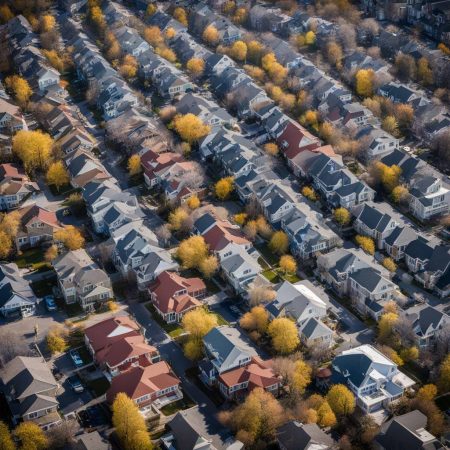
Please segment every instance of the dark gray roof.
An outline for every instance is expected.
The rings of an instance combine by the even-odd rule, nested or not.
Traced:
[[[301,329],[302,334],[308,339],[314,339],[332,334],[333,334],[332,330],[325,325],[321,321],[314,318],[310,318]]]
[[[359,387],[366,377],[368,371],[372,363],[371,359],[366,355],[362,353],[355,354],[339,355],[333,359],[333,367],[339,368],[339,373],[333,371],[333,378],[337,381],[343,382],[348,379],[357,387]],[[344,377],[341,373],[348,371],[348,377]]]
[[[417,238],[417,234],[412,228],[408,227],[403,227],[397,226],[392,232],[385,240],[385,243],[391,246],[395,244],[399,246],[402,245],[407,245],[411,242]]]
[[[370,292],[373,292],[379,283],[382,278],[379,272],[372,268],[363,268],[358,270],[349,276],[359,284],[365,288]]]
[[[416,240],[414,240],[406,247],[405,252],[408,256],[415,259],[419,259],[421,261],[425,261],[431,257],[433,253],[433,249],[426,240],[419,236]]]
[[[445,314],[430,306],[429,306],[419,311],[417,320],[417,324],[418,324],[423,335],[425,334],[431,325],[435,330]]]
[[[333,439],[322,431],[316,424],[303,424],[297,421],[293,420],[280,427],[277,431],[277,439],[284,449],[289,450],[307,450],[314,447],[316,445],[321,445],[320,449],[331,449],[334,444]]]
[[[108,450],[112,447],[108,442],[104,440],[97,430],[93,432],[86,433],[77,437],[79,439],[75,445],[75,450]]]

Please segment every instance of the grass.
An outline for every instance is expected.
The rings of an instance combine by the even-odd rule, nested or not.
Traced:
[[[183,410],[188,409],[192,407],[196,404],[185,392],[183,398],[177,401],[164,406],[161,408],[161,412],[166,416],[170,416],[181,410]]]
[[[278,258],[268,247],[267,243],[262,243],[264,244],[257,244],[256,246],[257,250],[261,253],[264,259],[272,266],[275,266],[279,263]]]
[[[277,283],[281,280],[280,279],[278,275],[274,270],[270,269],[263,271],[262,274],[266,279],[273,283]]]
[[[106,393],[110,386],[110,384],[106,377],[103,376],[103,377],[92,380],[90,380],[86,381],[86,384],[89,390],[93,392],[95,394],[95,398],[101,396]]]
[[[183,331],[180,325],[176,323],[170,324],[166,323],[162,318],[157,312],[154,306],[150,303],[149,303],[145,305],[146,307],[152,315],[153,319],[157,322],[159,326],[165,330],[172,338],[179,336],[182,332]]]
[[[283,273],[278,269],[267,269],[262,272],[262,275],[271,282],[273,283],[277,283],[284,279],[284,280],[288,281],[292,283],[295,283],[301,280],[297,275],[293,273],[289,273],[287,274]]]
[[[45,268],[50,269],[52,265],[45,261],[45,252],[41,247],[37,247],[22,251],[20,255],[19,254],[15,261],[19,268],[25,268],[29,267],[33,270],[42,270],[45,266]]]

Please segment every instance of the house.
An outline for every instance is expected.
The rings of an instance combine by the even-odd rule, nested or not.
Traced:
[[[150,50],[150,45],[143,39],[135,29],[125,26],[116,30],[114,33],[117,39],[120,43],[122,50],[127,53],[133,55],[131,56],[137,57],[146,51]]]
[[[406,248],[412,241],[416,240],[418,236],[416,232],[411,227],[407,226],[398,226],[394,228],[394,229],[384,241],[384,248],[387,254],[395,261],[399,261],[405,256],[405,252]]]
[[[141,160],[141,164],[144,170],[144,180],[148,187],[154,187],[160,184],[162,180],[159,174],[164,172],[164,170],[177,162],[183,161],[185,159],[180,155],[173,152],[166,152],[159,154],[151,150],[149,150],[142,155]]]
[[[379,249],[383,249],[386,238],[391,234],[398,224],[392,216],[388,213],[384,212],[382,206],[371,202],[367,202],[352,209],[352,213],[355,217],[353,224],[355,231],[359,234],[370,237],[375,241]]]
[[[321,321],[315,318],[310,318],[302,324],[299,328],[299,332],[302,343],[308,347],[313,347],[330,348],[334,343],[334,332],[325,324]]]
[[[14,105],[5,99],[0,98],[0,130],[3,132],[7,132],[11,134],[15,132],[26,128],[26,123],[22,115],[18,106]]]
[[[426,430],[427,424],[427,416],[418,410],[414,410],[405,414],[399,416],[395,416],[391,419],[382,425],[379,433],[374,440],[374,448],[378,450],[390,450],[413,449],[419,450],[434,449],[443,449],[445,448],[438,439]]]
[[[431,306],[419,305],[421,306],[410,308],[404,312],[405,317],[410,323],[412,329],[417,337],[417,341],[418,345],[421,349],[426,348],[432,348],[436,336],[442,328],[450,324],[450,319],[448,315]]]
[[[200,377],[202,381],[209,385],[215,385],[220,375],[231,370],[250,364],[252,358],[257,356],[255,349],[251,346],[238,329],[229,326],[223,325],[214,328],[204,336],[203,341],[206,355],[206,359],[199,364],[200,370]]]
[[[78,302],[84,310],[92,311],[97,304],[105,303],[109,299],[114,297],[109,277],[91,258],[84,249],[79,249],[59,255],[53,262],[53,266],[56,272],[58,280],[58,286],[64,299],[67,304]]]
[[[27,317],[32,315],[36,312],[36,307],[39,302],[30,286],[29,282],[22,277],[19,269],[15,263],[0,264],[0,312],[5,317],[12,317],[18,315],[22,317]]]
[[[148,289],[152,303],[158,313],[167,323],[180,322],[183,316],[189,311],[202,305],[199,299],[203,298],[206,294],[206,286],[200,278],[185,278],[173,272],[162,272],[156,279],[154,283],[150,285]]]
[[[65,159],[65,163],[70,177],[70,183],[75,189],[82,188],[87,184],[95,180],[99,180],[100,181],[109,179],[110,177],[103,165],[93,156],[84,150],[80,149],[68,155]]]
[[[16,424],[20,421],[32,421],[41,427],[45,432],[62,421],[58,413],[58,402],[56,398],[59,386],[49,368],[42,357],[32,357],[16,356],[3,367],[0,372],[0,378],[3,384],[2,389],[5,395],[12,417],[14,424]]]
[[[94,148],[96,141],[84,128],[77,127],[62,136],[58,141],[58,145],[61,149],[64,155],[68,155],[76,151],[81,150],[86,151],[90,151]]]
[[[399,148],[399,140],[383,130],[376,128],[371,125],[368,125],[359,129],[355,136],[355,140],[361,141],[363,147],[364,157],[365,161],[370,161],[374,159],[380,159],[390,153],[391,151]]]
[[[281,450],[332,450],[335,446],[335,441],[314,423],[310,424],[303,424],[296,420],[292,420],[278,428],[276,435],[277,442]]]
[[[62,228],[62,227],[57,218],[55,212],[47,210],[35,204],[18,209],[18,213],[20,218],[20,222],[15,241],[16,247],[19,252],[22,248],[23,249],[53,242],[54,238],[54,232]]]
[[[271,367],[273,360],[264,361],[257,357],[253,357],[248,365],[230,370],[218,376],[218,386],[220,391],[225,398],[229,400],[242,400],[250,392],[256,388],[261,388],[271,393],[275,396],[278,396],[282,383],[281,379],[274,372]]]
[[[391,403],[403,396],[405,390],[413,386],[415,382],[399,370],[396,364],[371,345],[363,345],[349,350],[344,351],[333,359],[332,364],[332,369],[333,373],[332,378],[333,382],[347,385],[356,397],[356,403],[364,413],[371,413],[387,407]]]
[[[217,450],[217,447],[213,446],[212,440],[204,436],[204,431],[202,425],[198,423],[198,420],[195,420],[197,415],[201,415],[198,411],[198,406],[185,411],[179,411],[168,423],[169,431],[161,437],[161,441],[162,445],[165,450]],[[193,408],[196,413],[195,417],[191,412]]]
[[[303,150],[313,150],[320,146],[320,141],[303,127],[299,124],[292,120],[288,120],[284,125],[281,132],[276,136],[276,141],[283,152],[291,158],[295,156]]]
[[[143,415],[151,413],[153,405],[159,408],[173,402],[182,399],[183,395],[180,388],[180,380],[173,373],[169,365],[164,361],[160,361],[145,367],[138,366],[133,367],[113,378],[111,382],[111,385],[106,394],[107,402],[112,405],[117,394],[123,392],[134,401]]]
[[[7,163],[3,164],[0,164],[0,210],[8,210],[18,206],[25,198],[31,194],[40,191],[36,182],[31,182],[29,178],[21,168],[13,164]]]
[[[98,431],[91,432],[87,432],[76,437],[77,441],[73,446],[74,450],[111,450],[111,446],[109,442],[102,438],[102,437]]]
[[[418,95],[412,90],[405,85],[400,83],[390,82],[390,83],[383,85],[379,87],[379,94],[391,100],[395,103],[409,103],[418,98]]]
[[[404,254],[407,267],[410,272],[415,273],[419,272],[424,270],[425,266],[433,255],[433,252],[436,245],[432,242],[427,241],[424,237],[419,236],[414,240],[412,241],[406,246]]]

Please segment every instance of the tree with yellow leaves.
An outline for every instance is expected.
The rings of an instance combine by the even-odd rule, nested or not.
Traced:
[[[290,389],[298,395],[303,395],[307,386],[311,383],[311,379],[312,369],[303,359],[298,359],[294,364],[294,369],[291,378],[290,385]]]
[[[145,14],[147,18],[153,15],[157,12],[157,6],[153,3],[152,3],[148,4]]]
[[[391,272],[395,272],[397,270],[397,266],[392,258],[389,257],[385,257],[382,262],[382,264],[385,268]]]
[[[147,428],[144,417],[140,412],[134,401],[123,392],[119,392],[115,398],[112,407],[112,422],[118,438],[124,449],[137,450],[139,449],[152,450],[153,446]]]
[[[438,390],[437,386],[434,384],[426,384],[419,389],[416,397],[423,399],[430,400],[434,400],[437,394]]]
[[[168,27],[170,28],[167,28],[164,34],[165,38],[165,39],[169,40],[173,39],[176,35],[176,30],[172,27]]]
[[[14,435],[20,445],[20,450],[47,450],[49,442],[45,434],[42,429],[35,423],[31,421],[26,421],[21,423],[16,427],[14,431]]]
[[[376,182],[381,182],[384,188],[388,192],[392,192],[395,187],[398,186],[400,177],[402,172],[401,168],[396,165],[388,166],[380,161],[376,161],[373,165],[370,170],[372,175]]]
[[[271,156],[277,156],[279,152],[279,148],[277,144],[273,142],[269,142],[264,145],[264,149],[267,154]]]
[[[246,60],[247,52],[247,45],[242,41],[238,40],[233,43],[229,50],[229,55],[234,59],[238,61],[244,61]]]
[[[233,177],[225,177],[216,182],[214,189],[216,197],[220,200],[225,200],[230,196],[234,189],[234,182]]]
[[[428,86],[433,84],[434,80],[432,68],[431,70],[428,59],[424,57],[423,57],[418,60],[417,65],[417,75],[419,80],[424,86]]]
[[[243,315],[239,323],[242,328],[249,331],[256,331],[261,335],[265,333],[267,329],[269,321],[269,315],[267,311],[264,307],[260,306],[255,306],[248,312]]]
[[[209,279],[216,273],[219,267],[219,263],[218,258],[214,255],[209,255],[201,261],[198,268],[199,270],[202,274],[204,278]]]
[[[198,268],[202,260],[208,256],[208,248],[203,237],[201,236],[193,236],[189,238],[182,241],[179,246],[177,252],[177,256],[181,261],[183,268],[187,269],[192,268]]]
[[[191,144],[195,143],[205,136],[210,132],[210,127],[204,124],[200,118],[191,113],[183,115],[176,115],[173,120],[171,124],[177,133],[180,135],[181,139]]]
[[[236,4],[235,1],[231,0],[227,0],[222,6],[222,12],[227,15],[233,14],[236,8]]]
[[[322,427],[333,427],[337,422],[336,416],[327,400],[324,400],[318,408],[317,411],[317,423]]]
[[[314,202],[318,201],[318,198],[316,193],[312,187],[308,186],[304,186],[301,191],[302,195],[307,198],[311,201]]]
[[[208,25],[203,32],[202,37],[203,41],[212,46],[216,46],[218,44],[219,40],[219,34],[217,28],[213,25]]]
[[[259,66],[261,62],[261,60],[264,50],[264,46],[259,42],[255,40],[252,40],[247,42],[247,60],[252,62],[251,63],[257,66]]]
[[[337,208],[333,211],[333,219],[341,226],[345,226],[349,224],[351,219],[351,215],[349,211],[345,208],[341,207]]]
[[[355,238],[356,243],[367,253],[371,255],[374,255],[375,251],[375,244],[373,239],[369,237],[360,235],[357,235]]]
[[[329,63],[334,66],[339,70],[342,69],[342,64],[343,54],[342,47],[334,41],[332,41],[327,44],[325,51],[325,55]]]
[[[253,240],[255,239],[258,232],[257,224],[255,220],[249,220],[245,225],[243,230],[245,235],[248,239]]]
[[[395,117],[391,115],[387,115],[383,120],[381,125],[382,125],[383,130],[384,130],[388,133],[393,135],[394,136],[398,136],[399,134],[398,125],[397,121]]]
[[[252,65],[245,64],[243,67],[247,74],[252,78],[262,83],[265,79],[265,74],[264,70],[259,67]]]
[[[60,353],[64,352],[68,347],[67,338],[67,332],[60,326],[56,327],[51,327],[46,337],[46,342],[48,350],[53,354]]]
[[[5,84],[8,90],[11,91],[13,96],[18,103],[22,107],[26,106],[33,92],[30,86],[27,81],[23,78],[17,75],[12,75],[5,78]]]
[[[58,72],[62,73],[64,70],[64,61],[56,51],[57,50],[48,50],[44,49],[43,48],[42,53],[47,59],[51,66],[55,68]]]
[[[141,159],[139,155],[140,154],[133,154],[128,160],[127,167],[129,176],[134,176],[139,174],[142,172]]]
[[[40,32],[43,33],[48,32],[54,29],[56,22],[55,18],[51,15],[50,14],[46,14],[42,16],[41,15],[39,24]]]
[[[67,170],[64,165],[62,161],[57,161],[50,164],[47,171],[46,176],[47,183],[55,186],[58,192],[62,186],[68,185],[70,181],[70,178]]]
[[[54,236],[55,240],[60,242],[69,250],[77,250],[84,247],[85,240],[82,234],[77,228],[72,225],[68,225],[60,230],[55,231]]]
[[[195,58],[191,58],[186,64],[186,68],[194,77],[198,77],[202,75],[204,71],[205,65],[205,63],[203,59],[193,57]]]
[[[295,274],[297,270],[297,264],[294,258],[290,255],[284,255],[280,257],[279,266],[283,273],[288,274]]]
[[[44,257],[47,262],[51,263],[58,255],[58,248],[57,246],[53,244],[46,250],[45,255]]]
[[[138,68],[138,66],[136,58],[131,55],[127,54],[128,55],[125,55],[119,67],[119,71],[124,78],[129,79],[136,77]]]
[[[414,361],[418,359],[419,355],[419,351],[417,347],[415,346],[410,346],[412,347],[405,348],[401,350],[400,351],[399,355],[401,359],[405,362]]]
[[[305,35],[305,44],[311,46],[315,44],[316,40],[316,34],[313,32],[315,31],[309,30]]]
[[[26,170],[30,172],[39,169],[45,169],[48,165],[50,161],[53,144],[53,139],[47,134],[39,130],[33,131],[20,130],[13,138],[13,143],[12,147],[13,151],[23,162]]]
[[[17,211],[10,211],[12,212],[1,214],[0,217],[0,230],[4,232],[13,240],[17,235],[21,221],[21,214]]]
[[[440,392],[442,393],[446,393],[450,392],[450,354],[448,354],[445,358],[441,364],[439,371],[439,375],[438,382],[437,384]]]
[[[317,111],[309,110],[307,110],[300,118],[300,123],[306,126],[308,126],[312,128],[317,131],[318,131],[319,127],[319,116]]]
[[[361,69],[355,74],[356,84],[356,91],[358,95],[364,98],[373,96],[374,90],[374,86],[375,74],[372,69]]]
[[[259,235],[265,239],[269,239],[272,237],[273,231],[271,227],[268,223],[264,216],[260,215],[259,215],[256,220],[257,233],[261,234]]]
[[[287,76],[288,70],[279,63],[276,58],[274,53],[268,53],[261,59],[261,63],[262,67],[267,73],[271,79],[275,84],[280,85],[284,82]]]
[[[166,46],[165,45],[161,46],[160,46],[155,49],[155,53],[168,61],[172,63],[175,63],[177,59],[176,56],[175,52]]]
[[[238,225],[242,226],[244,225],[246,221],[248,216],[247,213],[243,212],[241,213],[235,214],[233,217],[233,219]]]
[[[149,26],[145,28],[144,33],[144,38],[148,43],[154,47],[156,47],[162,44],[164,40],[160,31],[159,27],[155,26]]]
[[[378,340],[382,343],[389,342],[394,331],[394,326],[398,321],[399,317],[397,313],[393,312],[386,312],[381,315],[380,319],[378,322]]]
[[[272,236],[270,240],[268,245],[270,250],[276,254],[281,255],[285,254],[287,251],[289,247],[289,242],[288,237],[286,233],[282,231],[276,231]]]
[[[232,22],[238,25],[239,25],[243,24],[247,19],[248,14],[248,10],[247,9],[243,7],[240,7],[236,9],[235,13],[232,17]]]
[[[399,203],[405,201],[408,197],[409,193],[408,189],[404,186],[402,185],[398,185],[392,190],[391,195],[392,201],[395,203]]]
[[[450,48],[446,45],[444,43],[440,43],[437,48],[442,51],[445,55],[450,56]]]
[[[13,450],[17,449],[15,444],[8,426],[2,421],[0,421],[0,449],[3,450]],[[1,6],[0,8],[0,17],[1,15]]]
[[[393,361],[393,363],[399,366],[403,366],[404,362],[396,351],[391,347],[386,345],[382,345],[379,349],[386,357]]]
[[[12,241],[11,237],[2,230],[0,230],[0,259],[4,259],[8,257],[12,250]]]
[[[7,4],[4,4],[0,5],[0,21],[3,25],[4,24],[13,18],[14,18],[14,14],[13,13]]]
[[[196,195],[192,195],[191,198],[190,196],[186,202],[187,206],[192,210],[199,208],[201,203],[199,197]]]
[[[184,208],[180,207],[170,213],[168,219],[169,224],[172,231],[187,231],[191,228],[192,222],[190,222],[190,218],[188,212]]]
[[[96,31],[99,35],[104,35],[107,26],[106,21],[101,9],[98,5],[96,5],[90,8],[89,9],[89,18],[94,27]]]
[[[293,352],[299,345],[299,339],[297,327],[293,321],[287,318],[275,318],[269,325],[267,331],[272,341],[272,345],[275,351],[280,354],[288,354]]]
[[[184,8],[180,7],[176,7],[173,13],[174,20],[175,19],[185,26],[189,25],[188,24],[187,14]]]
[[[331,388],[327,394],[326,398],[331,408],[336,416],[346,416],[352,414],[354,410],[356,405],[355,398],[352,392],[344,385],[340,384],[336,384]]]

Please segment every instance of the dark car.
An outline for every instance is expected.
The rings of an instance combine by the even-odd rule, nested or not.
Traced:
[[[72,376],[68,378],[68,382],[72,390],[77,393],[80,393],[84,391],[84,388],[79,377],[75,375]]]

